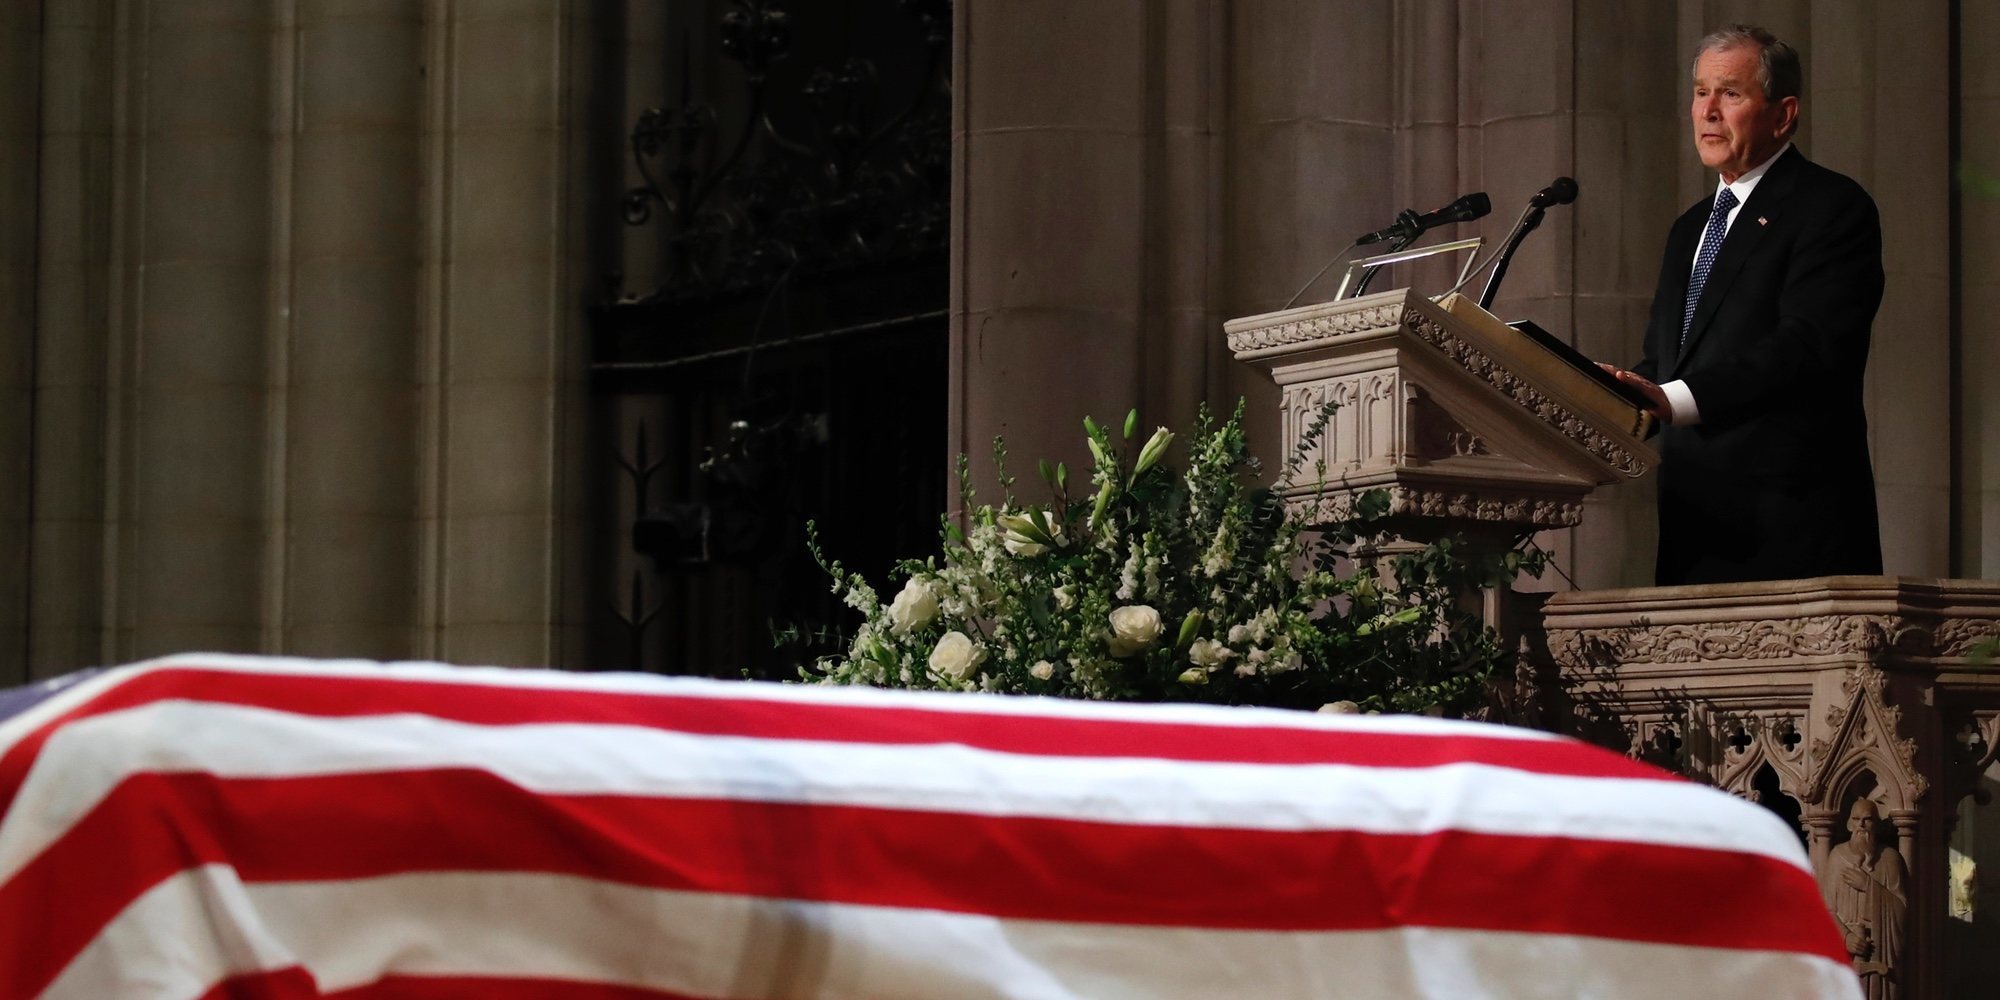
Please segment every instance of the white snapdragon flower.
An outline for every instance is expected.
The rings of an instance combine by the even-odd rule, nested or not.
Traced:
[[[1196,666],[1212,672],[1220,667],[1229,659],[1235,656],[1235,652],[1222,643],[1213,639],[1196,639],[1189,647],[1188,660]]]
[[[1140,541],[1134,538],[1128,557],[1122,565],[1120,573],[1120,585],[1116,595],[1119,600],[1134,600],[1138,595],[1140,570],[1143,564],[1143,554]]]

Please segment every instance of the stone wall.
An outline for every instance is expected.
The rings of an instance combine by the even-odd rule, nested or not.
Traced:
[[[0,662],[10,679],[179,650],[213,649],[551,664],[574,656],[583,612],[582,403],[584,298],[598,293],[617,232],[618,148],[588,136],[619,134],[623,86],[615,5],[558,0],[493,3],[452,0],[48,0],[39,26],[9,5],[0,22],[8,84],[0,105],[0,425]]]

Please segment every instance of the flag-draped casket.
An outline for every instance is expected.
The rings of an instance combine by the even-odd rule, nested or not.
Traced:
[[[14,997],[949,998],[1560,996],[1753,998],[1859,996],[1795,835],[1765,810],[1576,742],[1529,731],[1411,717],[1316,716],[1267,710],[1091,704],[609,675],[194,655],[171,658],[0,694],[0,997]]]

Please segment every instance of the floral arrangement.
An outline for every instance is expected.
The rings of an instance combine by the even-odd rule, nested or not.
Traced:
[[[826,557],[810,524],[808,542],[839,596],[865,619],[844,651],[801,671],[808,681],[910,688],[1001,692],[1097,699],[1215,702],[1313,708],[1345,700],[1364,710],[1462,712],[1509,657],[1460,597],[1478,587],[1511,581],[1520,570],[1539,571],[1540,558],[1517,548],[1469,561],[1451,538],[1383,562],[1362,557],[1388,509],[1386,493],[1364,495],[1347,521],[1310,529],[1303,516],[1289,512],[1276,491],[1294,481],[1332,414],[1322,413],[1272,488],[1256,487],[1239,402],[1232,417],[1217,425],[1204,406],[1194,431],[1184,474],[1163,461],[1176,437],[1164,426],[1135,446],[1136,411],[1125,419],[1122,445],[1092,419],[1083,421],[1093,459],[1088,491],[1073,495],[1067,467],[1040,463],[1050,500],[1028,504],[1013,495],[1004,442],[995,441],[1000,503],[977,506],[963,456],[958,464],[965,528],[949,517],[943,522],[941,555],[898,564],[902,586],[886,603],[869,583]]]

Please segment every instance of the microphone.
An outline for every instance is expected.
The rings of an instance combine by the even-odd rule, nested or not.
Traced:
[[[1544,209],[1557,205],[1568,204],[1574,201],[1578,193],[1578,187],[1575,181],[1568,177],[1559,177],[1554,182],[1530,198],[1530,207]]]
[[[1571,177],[1559,177],[1552,183],[1531,197],[1527,207],[1500,252],[1484,289],[1477,303],[1482,308],[1489,308],[1506,273],[1512,257],[1525,237],[1542,223],[1546,208],[1573,202],[1578,193],[1578,185]]]
[[[1363,236],[1356,241],[1357,245],[1371,244],[1399,237],[1413,238],[1423,232],[1440,225],[1476,220],[1491,212],[1490,200],[1485,192],[1475,192],[1461,197],[1443,208],[1420,216],[1407,209],[1389,226]],[[1572,181],[1570,197],[1574,198],[1574,185]]]

